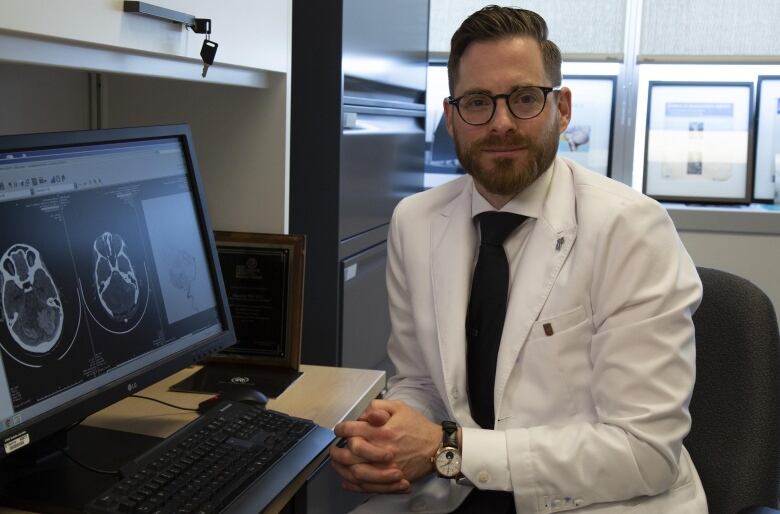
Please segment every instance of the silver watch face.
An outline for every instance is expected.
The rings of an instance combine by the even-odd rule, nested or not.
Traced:
[[[444,448],[436,455],[435,462],[436,468],[439,474],[446,477],[454,477],[459,474],[461,467],[461,458],[460,454],[457,450],[450,448]]]

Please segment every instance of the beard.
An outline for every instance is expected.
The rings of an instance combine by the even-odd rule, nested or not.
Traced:
[[[537,140],[513,132],[503,138],[493,133],[466,146],[460,139],[456,130],[454,137],[457,156],[464,169],[489,193],[504,196],[514,196],[525,189],[550,167],[557,153],[559,139],[558,124],[557,122],[548,127]],[[480,167],[479,158],[482,154],[482,147],[513,147],[520,146],[527,148],[526,159],[500,158],[492,159],[493,167]]]

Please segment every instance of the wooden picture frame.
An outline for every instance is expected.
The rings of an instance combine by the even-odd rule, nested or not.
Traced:
[[[206,358],[204,362],[272,366],[284,367],[297,371],[300,365],[306,236],[240,232],[215,231],[215,239],[237,341],[233,346]]]

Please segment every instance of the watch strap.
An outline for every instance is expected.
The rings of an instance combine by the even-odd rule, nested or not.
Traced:
[[[446,420],[441,423],[443,431],[442,446],[447,447],[459,449],[458,443],[457,432],[457,424],[452,421]]]
[[[458,442],[458,425],[452,421],[446,420],[441,422],[442,430],[442,442],[436,453],[432,458],[433,462],[442,452],[454,452],[460,456],[460,450]],[[460,472],[456,476],[444,475],[437,468],[437,472],[440,477],[448,479],[457,479],[463,476]]]

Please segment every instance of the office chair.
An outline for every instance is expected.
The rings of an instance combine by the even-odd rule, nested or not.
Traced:
[[[703,287],[703,300],[693,317],[696,334],[696,381],[690,407],[693,427],[684,442],[700,475],[707,497],[710,514],[761,514],[780,513],[777,509],[780,492],[780,340],[775,312],[771,301],[759,288],[747,280],[726,272],[707,268],[698,268]]]

